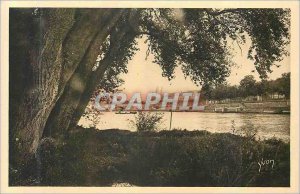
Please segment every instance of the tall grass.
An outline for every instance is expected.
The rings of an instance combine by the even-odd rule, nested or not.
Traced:
[[[94,129],[82,129],[77,133],[72,134],[67,142],[62,146],[54,148],[45,147],[43,154],[44,167],[42,181],[44,185],[102,186],[109,186],[118,183],[128,183],[140,186],[274,186],[289,186],[289,144],[274,139],[270,140],[258,141],[254,139],[228,133],[210,133],[206,131],[191,131],[179,130],[155,132],[149,131],[142,133],[117,130],[98,131]],[[258,162],[263,159],[273,159],[275,163],[274,167],[268,166],[262,166],[260,173]]]

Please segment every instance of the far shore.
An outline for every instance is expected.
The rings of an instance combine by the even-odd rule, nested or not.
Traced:
[[[176,110],[171,110],[171,107],[168,108],[163,110],[158,107],[150,109],[151,110],[141,110],[133,109],[127,110],[123,107],[117,107],[119,108],[115,111],[103,111],[106,112],[117,112],[115,113],[124,112],[128,112],[128,114],[133,114],[139,111],[144,111],[171,112],[189,112],[212,113],[246,113],[269,114],[290,114],[290,101],[288,100],[279,100],[273,101],[275,100],[271,101],[242,101],[236,102],[232,101],[226,102],[210,103],[202,104],[203,107],[204,105],[204,110],[198,111],[200,110],[196,111],[191,109],[183,111],[178,109],[178,106]]]

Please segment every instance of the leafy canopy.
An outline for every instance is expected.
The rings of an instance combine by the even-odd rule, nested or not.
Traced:
[[[244,44],[248,41],[251,41],[251,46],[248,52],[248,58],[252,60],[257,71],[262,79],[267,78],[267,74],[271,72],[271,67],[275,61],[281,61],[283,57],[289,54],[287,48],[290,37],[290,9],[128,9],[125,15],[119,22],[115,31],[125,28],[131,28],[129,38],[124,38],[125,43],[131,40],[132,44],[124,44],[123,52],[115,58],[112,66],[111,75],[121,72],[127,73],[126,64],[132,57],[136,51],[136,38],[146,37],[146,42],[149,46],[147,53],[153,53],[155,57],[155,63],[159,64],[163,71],[163,76],[172,79],[174,76],[174,71],[177,66],[180,66],[185,76],[189,76],[196,84],[214,84],[223,83],[230,73],[230,68],[233,64],[231,59],[232,51],[228,43],[230,41],[234,41],[239,45]]]

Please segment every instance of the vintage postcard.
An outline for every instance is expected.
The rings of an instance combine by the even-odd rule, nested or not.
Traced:
[[[299,1],[177,1],[1,1],[1,180],[1,193],[217,193],[299,193]]]

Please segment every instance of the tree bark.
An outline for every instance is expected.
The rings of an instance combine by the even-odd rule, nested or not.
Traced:
[[[73,127],[77,124],[87,105],[90,100],[90,98],[100,81],[103,77],[105,72],[113,63],[113,59],[117,57],[121,57],[125,54],[120,51],[122,46],[126,46],[121,40],[126,36],[130,36],[133,42],[135,35],[128,27],[120,29],[116,32],[110,34],[110,46],[108,51],[105,55],[104,59],[100,61],[100,65],[96,71],[92,71],[92,68],[96,62],[96,58],[99,53],[99,49],[101,41],[99,41],[100,38],[98,37],[88,50],[86,55],[83,60],[81,64],[73,75],[66,87],[64,92],[56,104],[56,105],[50,115],[46,125],[45,130],[44,136],[47,137],[62,138],[68,134],[69,129]]]
[[[49,137],[59,138],[65,135],[70,124],[75,110],[78,105],[81,96],[87,86],[87,80],[91,77],[92,69],[96,62],[97,57],[100,53],[100,47],[110,33],[116,23],[121,16],[124,11],[116,10],[111,13],[110,20],[102,25],[98,27],[99,30],[92,40],[83,57],[82,60],[66,85],[61,96],[60,97],[52,110],[46,123],[43,136],[45,137]]]
[[[10,46],[9,50],[10,56],[10,76],[9,80],[10,84],[9,134],[10,148],[10,178],[14,176],[13,169],[17,169],[19,176],[30,176],[28,165],[34,157],[40,141],[47,120],[51,112],[57,101],[64,92],[67,84],[69,88],[72,84],[71,80],[75,79],[73,75],[76,69],[84,68],[84,61],[90,64],[89,60],[93,58],[87,50],[91,50],[93,46],[100,45],[108,34],[113,25],[121,14],[122,9],[10,9]],[[97,36],[97,44],[94,43]]]
[[[32,157],[38,145],[39,141],[45,122],[58,93],[58,88],[62,66],[62,43],[70,29],[75,23],[75,9],[42,9],[36,12],[32,9],[10,9],[10,40],[9,51],[10,55],[9,60],[10,69],[9,73],[10,91],[9,127],[10,153],[10,168],[14,169],[25,168],[28,162]]]

